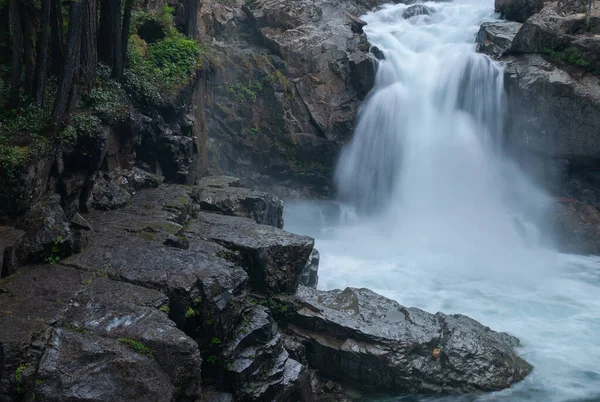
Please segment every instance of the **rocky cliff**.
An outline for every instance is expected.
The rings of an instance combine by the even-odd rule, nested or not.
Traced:
[[[600,15],[596,8],[587,20],[584,1],[545,2],[543,8],[533,1],[496,1],[496,9],[515,21],[484,23],[478,36],[479,50],[507,63],[505,78],[505,85],[508,97],[507,136],[509,151],[529,173],[558,199],[549,223],[558,235],[563,248],[569,251],[600,254],[598,208],[600,204],[600,183],[597,178],[600,171],[600,121],[599,117],[600,97],[598,52]]]
[[[457,393],[500,390],[525,377],[532,367],[514,353],[518,339],[492,330],[465,316],[430,314],[415,308],[407,308],[365,289],[323,292],[305,286],[306,271],[315,271],[314,240],[279,230],[283,205],[276,197],[240,187],[238,179],[213,177],[202,180],[198,186],[166,185],[137,192],[125,208],[79,214],[69,221],[53,199],[44,199],[31,210],[50,228],[61,229],[61,237],[73,244],[86,239],[75,255],[66,258],[58,240],[42,262],[23,266],[16,264],[30,246],[32,232],[0,226],[0,244],[7,275],[0,283],[0,401],[235,401],[282,401],[345,400],[347,388],[362,393]]]

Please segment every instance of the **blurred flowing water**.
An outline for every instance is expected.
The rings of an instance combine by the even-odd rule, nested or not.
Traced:
[[[519,353],[536,368],[525,381],[495,394],[441,397],[421,396],[394,396],[390,401],[600,401],[600,350],[596,341],[600,332],[600,258],[560,254],[552,249],[543,229],[543,217],[551,202],[501,151],[504,115],[503,66],[475,52],[474,38],[482,22],[493,20],[493,0],[456,0],[452,2],[423,3],[434,12],[404,20],[405,5],[388,5],[364,16],[369,41],[383,51],[386,59],[379,63],[375,87],[361,108],[352,142],[342,152],[336,175],[339,194],[338,202],[296,201],[286,203],[286,230],[314,236],[321,256],[319,289],[368,287],[403,304],[422,308],[430,312],[464,313],[495,329],[517,335],[523,341]]]

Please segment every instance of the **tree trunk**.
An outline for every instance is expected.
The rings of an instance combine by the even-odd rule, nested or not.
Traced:
[[[23,32],[23,62],[25,67],[24,86],[25,93],[33,97],[34,93],[35,67],[36,58],[35,39],[35,30],[37,26],[38,15],[37,10],[34,9],[34,5],[28,2],[21,1],[22,8],[21,11],[21,20]]]
[[[84,14],[84,10],[87,6],[87,0],[78,0],[71,4],[67,42],[67,51],[61,80],[58,89],[54,106],[53,117],[56,132],[60,128],[69,105],[73,105],[76,100],[74,95],[74,87],[76,84],[78,72]]]
[[[113,29],[112,33],[114,50],[113,53],[113,66],[112,75],[114,78],[118,78],[121,76],[123,68],[122,34],[121,23],[121,0],[114,0],[114,6]]]
[[[4,64],[10,61],[9,57],[10,41],[10,34],[9,11],[8,7],[0,8],[0,63]]]
[[[127,56],[129,36],[131,24],[131,17],[133,4],[133,0],[125,0],[122,33],[121,45],[122,47],[122,63],[121,68],[116,78],[121,80],[123,73],[123,71],[127,63]]]
[[[63,23],[61,0],[50,0],[51,2],[50,20],[51,32],[51,71],[58,76],[61,72],[64,65],[64,46]]]
[[[34,100],[38,106],[43,107],[44,101],[45,87],[46,71],[48,55],[48,45],[50,17],[50,10],[51,0],[42,0],[41,4],[40,19],[40,25],[38,35],[35,71],[34,88]]]
[[[112,66],[114,49],[113,27],[114,23],[113,19],[116,14],[114,11],[114,0],[101,0],[100,9],[100,19],[98,31],[98,55],[99,61],[109,66]]]
[[[198,0],[188,0],[188,5],[187,9],[188,9],[186,25],[186,35],[194,39],[196,38],[198,29],[198,18],[197,14],[198,10]]]
[[[12,65],[11,90],[9,104],[9,108],[18,108],[20,105],[20,91],[22,58],[23,54],[22,43],[22,31],[19,6],[19,0],[9,0],[9,15],[12,28]]]
[[[81,76],[81,89],[85,92],[89,91],[94,86],[98,61],[97,48],[97,0],[88,0],[85,7],[82,34],[81,57],[81,64],[80,68]]]
[[[586,18],[586,26],[589,31],[590,28],[591,14],[593,2],[593,0],[588,0]]]

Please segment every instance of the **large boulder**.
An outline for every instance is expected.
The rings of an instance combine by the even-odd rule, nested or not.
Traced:
[[[308,237],[292,234],[270,226],[258,225],[249,219],[204,213],[200,213],[197,219],[190,222],[186,229],[186,233],[213,241],[229,249],[240,253],[242,263],[248,272],[251,286],[258,291],[273,293],[294,293],[300,282],[300,277],[310,258],[314,245],[314,240]]]
[[[305,344],[307,363],[326,377],[364,389],[410,393],[458,393],[482,391],[494,391],[506,388],[524,378],[533,369],[513,351],[519,344],[518,339],[507,334],[495,332],[468,317],[461,315],[430,314],[416,308],[406,308],[367,289],[348,289],[325,292],[301,287],[296,295],[298,308],[287,329]]]
[[[261,192],[240,187],[232,187],[228,186],[224,187],[204,186],[200,185],[193,194],[194,202],[198,203],[201,209],[206,211],[225,215],[242,217],[253,219],[256,223],[273,226],[279,228],[283,228],[283,201],[277,197],[265,192]]]
[[[549,219],[550,228],[557,234],[557,245],[562,250],[569,253],[592,254],[600,254],[600,212],[598,208],[594,206],[579,202],[574,199],[563,198],[558,200],[555,204]]]
[[[544,5],[544,0],[495,0],[495,11],[500,13],[502,17],[510,21],[525,22],[530,17],[541,10]]]
[[[503,56],[511,51],[513,41],[516,35],[523,25],[517,22],[486,22],[481,25],[480,30],[476,38],[478,44],[477,51],[488,55],[495,59],[499,59]]]
[[[25,232],[21,230],[5,226],[0,226],[0,278],[14,274],[19,265],[18,252],[25,237]]]

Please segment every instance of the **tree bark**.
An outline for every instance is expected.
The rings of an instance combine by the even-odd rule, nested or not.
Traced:
[[[53,117],[56,132],[60,128],[69,105],[74,105],[76,96],[76,88],[74,88],[76,84],[79,66],[84,10],[87,6],[87,0],[80,0],[72,2],[71,6],[67,39],[67,52],[61,80],[58,89],[54,106]]]
[[[133,0],[125,0],[123,21],[122,32],[121,45],[122,49],[122,62],[120,71],[118,71],[117,79],[122,79],[123,71],[127,63],[127,56],[129,36],[131,25],[131,17],[133,4]]]
[[[8,7],[4,7],[0,9],[0,63],[9,63],[10,34],[9,11]]]
[[[61,3],[61,0],[50,0],[51,2],[50,20],[51,32],[51,71],[57,76],[60,74],[64,65],[64,45],[63,22]]]
[[[34,100],[38,106],[43,107],[44,103],[46,73],[48,54],[48,45],[50,18],[50,10],[51,0],[42,0],[41,4],[40,19],[40,25],[38,34],[34,86]]]
[[[100,7],[100,19],[98,31],[98,55],[99,61],[109,66],[112,66],[113,60],[114,47],[113,28],[114,22],[113,20],[116,14],[114,11],[114,0],[101,0]]]
[[[586,26],[589,31],[590,26],[591,16],[593,1],[594,0],[588,0],[586,18]]]
[[[9,0],[9,17],[12,28],[12,65],[11,90],[9,104],[9,108],[18,108],[20,105],[20,87],[21,81],[22,59],[23,54],[22,43],[23,43],[21,23],[19,1],[17,0]]]
[[[85,7],[84,14],[82,34],[81,57],[81,64],[80,68],[81,78],[81,89],[85,92],[89,91],[94,86],[98,61],[97,46],[97,32],[98,28],[97,19],[97,0],[88,0]]]
[[[25,67],[24,84],[24,92],[28,95],[34,97],[35,65],[36,61],[35,35],[35,30],[37,26],[38,14],[32,3],[21,1],[21,20],[23,32],[23,63]]]
[[[122,38],[121,13],[121,0],[114,0],[114,12],[112,36],[113,44],[113,66],[112,75],[114,78],[118,78],[121,76],[123,69],[123,61]]]

